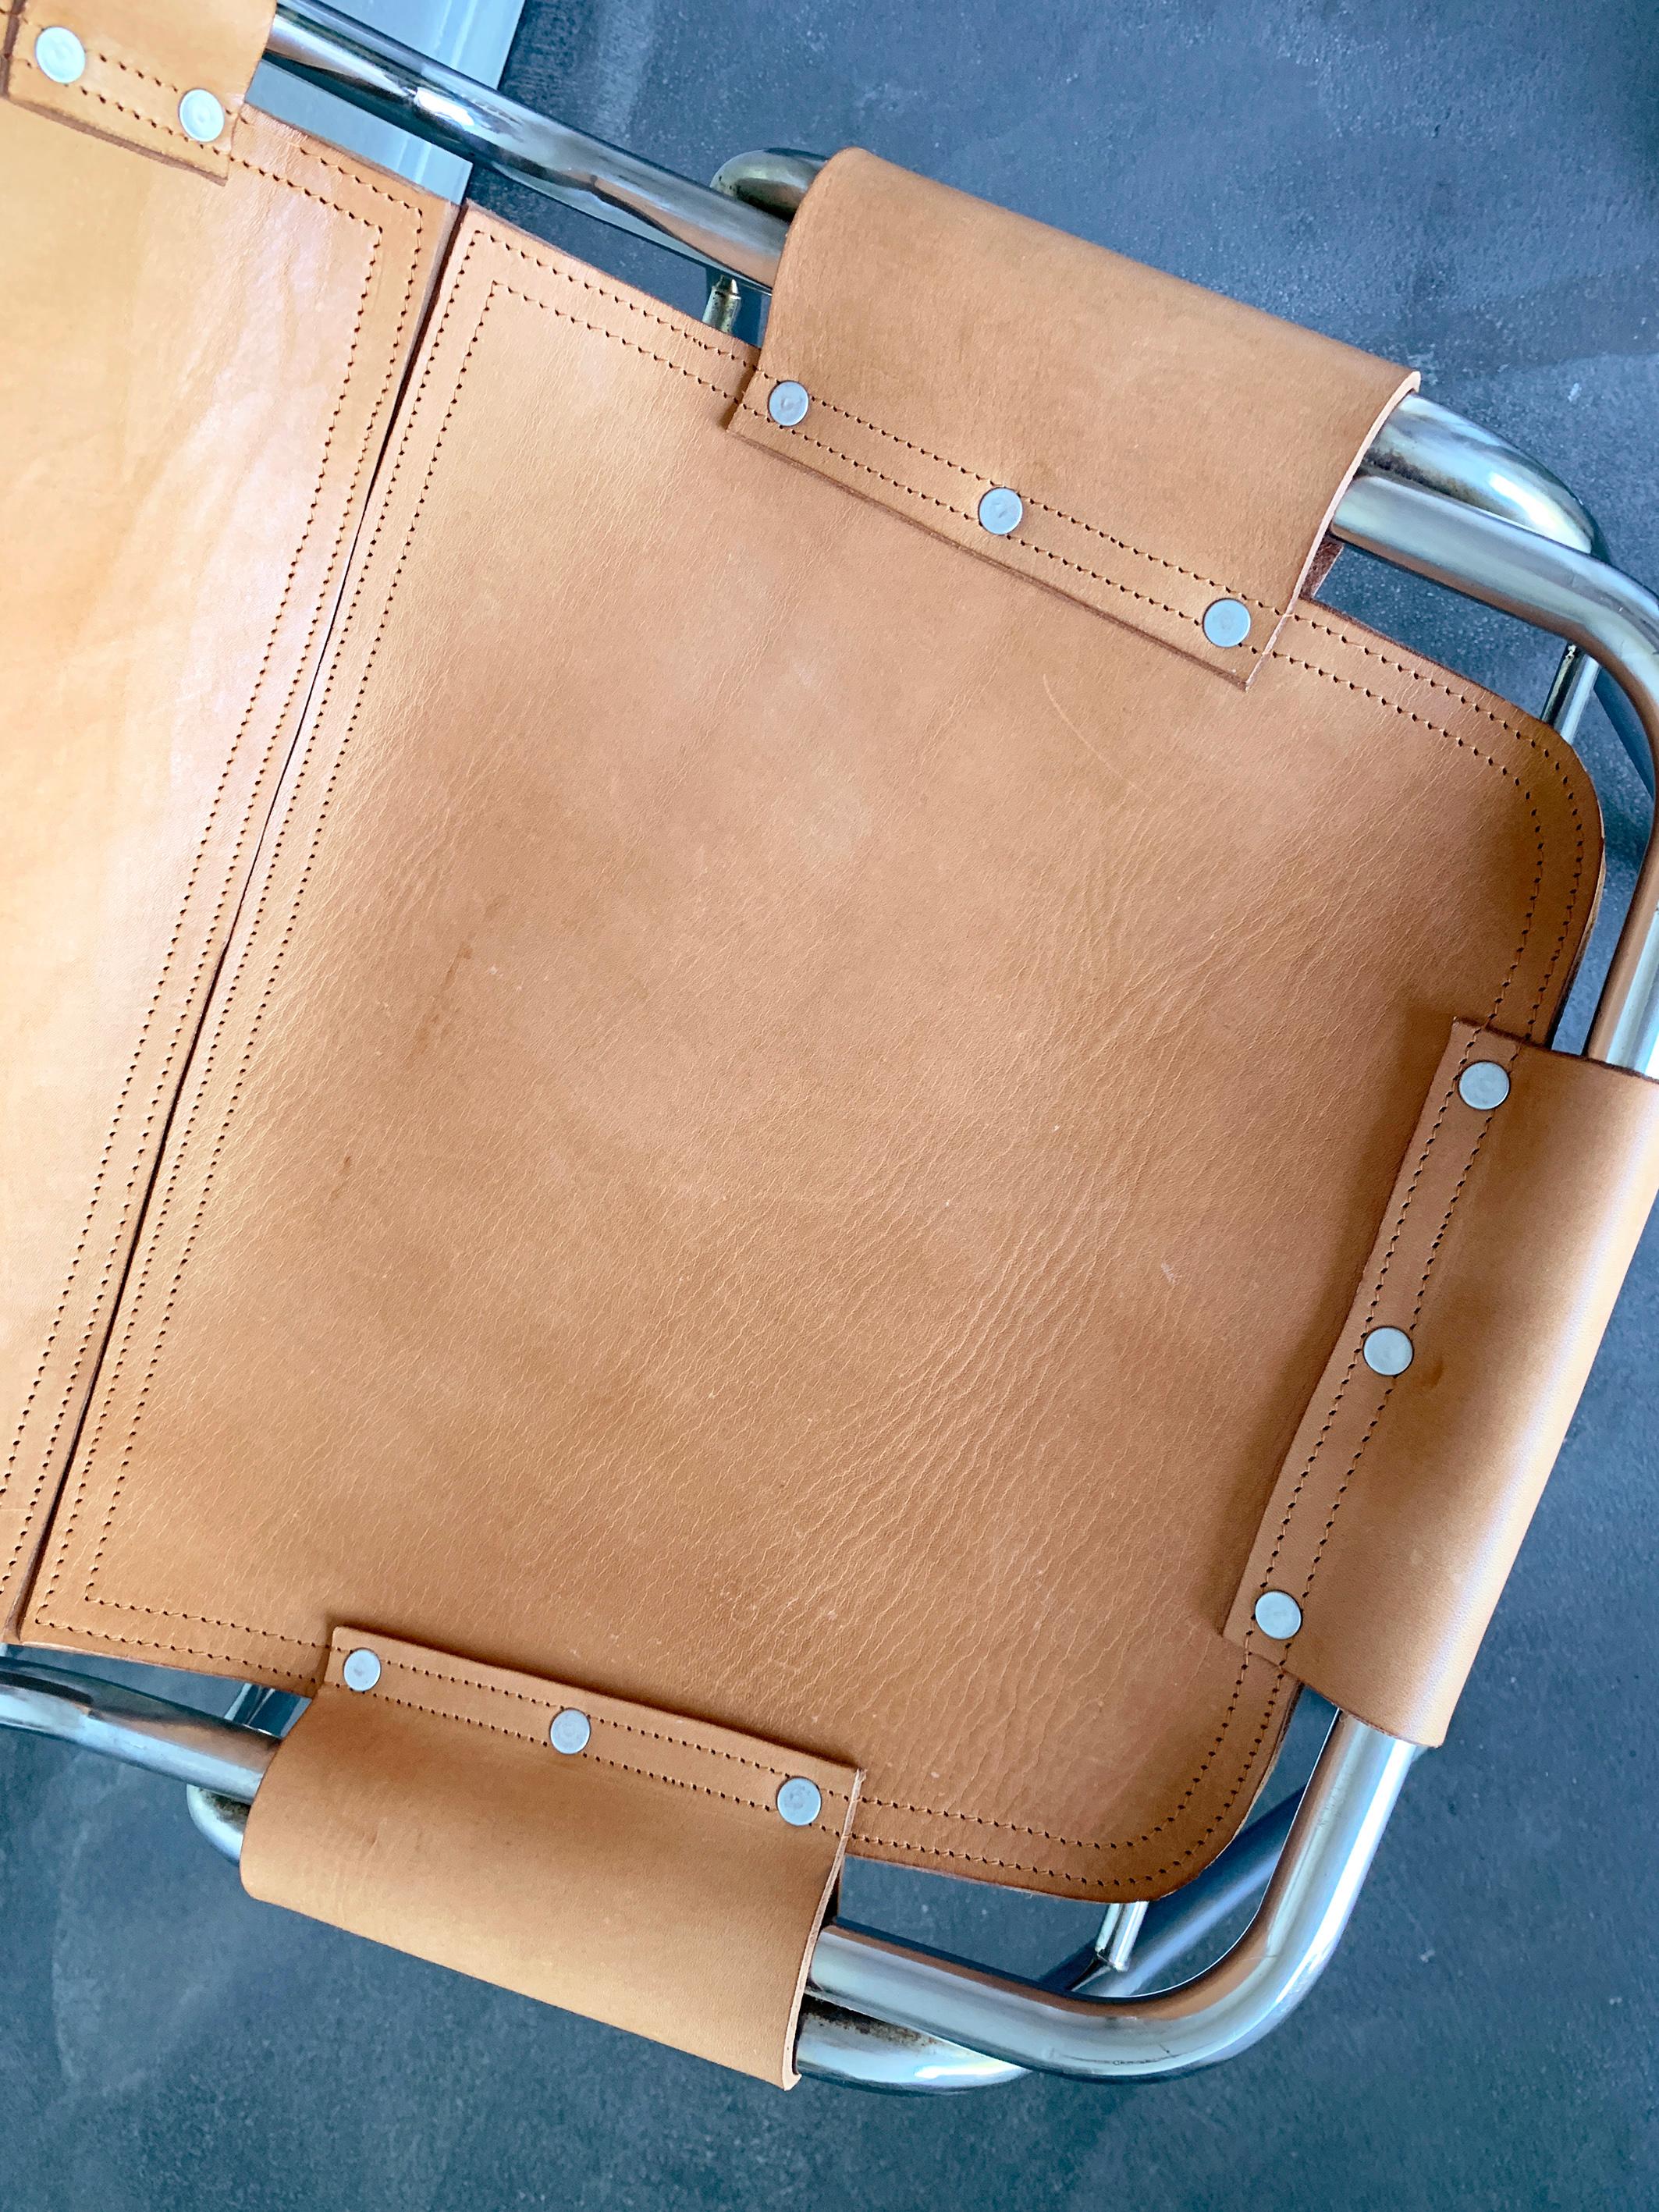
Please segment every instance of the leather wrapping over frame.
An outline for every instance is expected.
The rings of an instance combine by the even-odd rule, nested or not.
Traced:
[[[1659,1184],[1659,1082],[1460,1021],[1437,1069],[1346,1322],[1286,1458],[1229,1622],[1229,1632],[1343,1708],[1392,1735],[1428,1745],[1439,1742],[1564,1437]],[[1264,1638],[1251,1613],[1267,1589],[1285,1590],[1301,1604],[1304,1626],[1287,1644]],[[1374,1373],[1361,1355],[1366,1334],[1384,1326],[1404,1331],[1413,1345],[1410,1366],[1393,1378]],[[1466,1104],[1457,1085],[1465,1068],[1486,1060],[1508,1071],[1509,1097],[1486,1111]]]
[[[789,227],[758,367],[732,419],[732,429],[1018,574],[1031,577],[1241,683],[1251,678],[1276,641],[1340,495],[1384,418],[1418,374],[848,149],[825,165]],[[1223,596],[1245,604],[1253,626],[1243,645],[1216,647],[1201,626],[1206,607]],[[997,485],[1019,492],[1024,516],[1012,535],[994,538],[976,520],[981,495]],[[780,380],[799,381],[811,396],[805,418],[786,428],[768,415],[768,396]]]
[[[274,15],[273,0],[18,0],[6,28],[9,33],[6,92],[18,104],[222,181],[228,175],[248,87],[264,51]],[[79,37],[86,52],[86,70],[76,82],[64,85],[47,76],[34,62],[34,40],[46,27],[64,27]],[[186,91],[211,92],[223,108],[226,127],[210,143],[192,139],[181,126],[179,105]]]
[[[855,1852],[1093,1900],[1172,1890],[1224,1845],[1260,1786],[1291,1698],[1284,1670],[1222,1632],[1278,1468],[1337,1333],[1454,1012],[1547,1036],[1594,906],[1601,853],[1593,792],[1569,749],[1523,713],[1304,601],[1249,687],[729,432],[754,352],[472,210],[463,216],[314,692],[184,1088],[23,1631],[26,1638],[312,1689],[340,1620],[861,1764]]]
[[[379,1635],[337,1629],[324,1683],[276,1753],[251,1810],[240,1869],[250,1893],[436,1962],[789,2087],[796,2024],[812,1945],[837,1881],[860,1778],[858,1770],[590,1691],[459,1660]],[[798,1776],[817,1785],[822,1810],[810,1825],[791,1826],[775,1808],[780,1785]],[[567,1706],[589,1717],[591,1739],[574,1754],[553,1747],[549,1724]],[[380,1681],[361,1693],[343,1686],[344,1656],[363,1648],[381,1661]]]
[[[4,1308],[0,1318],[0,1625],[14,1613],[76,1436],[179,1085],[309,691],[453,209],[252,109],[247,111],[222,186],[0,100],[0,418],[9,426],[0,476],[0,541],[11,550],[0,617],[0,982],[9,1050],[0,1093],[0,1185],[5,1192]]]

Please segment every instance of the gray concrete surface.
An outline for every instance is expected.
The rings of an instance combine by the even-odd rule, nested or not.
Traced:
[[[975,2101],[907,2105],[805,2086],[789,2099],[251,1904],[190,1831],[176,1790],[32,1743],[0,1739],[0,2202],[6,2212],[437,2212],[535,2207],[1048,2208],[1384,2208],[1645,2206],[1659,2197],[1653,2046],[1659,2023],[1659,1903],[1652,1880],[1659,1748],[1653,1702],[1659,1646],[1659,1250],[1650,1238],[1445,1751],[1420,1764],[1349,1938],[1325,1983],[1278,2038],[1218,2074],[1124,2094],[1036,2081]],[[1654,434],[1659,420],[1659,41],[1637,0],[1396,5],[1304,0],[887,8],[830,0],[533,0],[507,80],[520,94],[696,174],[752,144],[866,145],[1030,213],[1422,367],[1429,390],[1547,455],[1594,502],[1627,565],[1659,577]],[[1540,694],[1550,655],[1521,632],[1349,561],[1337,596],[1523,700]],[[921,1923],[1016,1957],[1070,1941],[1074,1914],[929,1886]],[[514,193],[485,188],[495,205],[687,303],[686,273]],[[1598,719],[1587,744],[1605,779],[1615,890],[1640,842],[1642,808]]]

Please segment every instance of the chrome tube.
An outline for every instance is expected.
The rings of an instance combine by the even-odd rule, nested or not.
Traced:
[[[1165,1980],[1179,1964],[1233,1916],[1258,1904],[1280,1859],[1303,1794],[1298,1790],[1249,1824],[1218,1856],[1176,1892],[1150,1905],[1126,1966],[1116,1969],[1103,1961],[1094,1945],[1079,1951],[1044,1978],[1045,1985],[1075,1995],[1121,1997],[1140,1994]]]
[[[122,1686],[56,1669],[49,1665],[8,1658],[0,1663],[0,1724],[53,1738],[244,1803],[251,1802],[277,1746],[274,1739]]]
[[[814,1997],[810,1991],[802,2002],[793,2059],[799,2073],[848,2086],[898,2094],[949,2093],[1002,2085],[1023,2078],[1027,2069],[932,2035],[879,2022]]]
[[[1218,2063],[1249,2047],[1290,2012],[1316,1981],[1344,1929],[1416,1750],[1349,1717],[1339,1714],[1306,1790],[1263,1903],[1244,1935],[1219,1963],[1175,1990],[1118,2001],[1063,1993],[918,1951],[860,1929],[831,1923],[820,1934],[808,1974],[814,1996],[885,2022],[944,2036],[1012,2064],[1091,2080],[1146,2079],[1180,2074]]]
[[[748,203],[726,197],[632,154],[550,119],[314,0],[281,0],[265,50],[266,60],[430,143],[503,173],[533,190],[694,259],[766,285],[773,280],[787,225],[782,219]]]

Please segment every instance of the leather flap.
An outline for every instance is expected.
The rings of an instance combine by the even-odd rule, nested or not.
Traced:
[[[19,0],[13,11],[5,91],[17,103],[214,177],[222,178],[228,167],[233,134],[274,19],[274,0]]]
[[[861,1775],[853,1768],[585,1689],[457,1659],[380,1635],[337,1629],[325,1683],[277,1753],[252,1811],[240,1866],[249,1893],[429,1960],[786,2086],[792,2086],[795,2023],[812,1944],[837,1878]],[[379,1675],[362,1692],[347,1686],[345,1661],[372,1652]],[[376,1674],[358,1660],[352,1680]]]
[[[732,422],[738,434],[785,454],[1000,565],[1034,578],[1242,683],[1255,672],[1296,596],[1337,501],[1381,422],[1417,374],[913,174],[854,148],[836,155],[814,181],[789,229],[759,364]],[[996,536],[979,520],[981,498],[996,487],[1017,492],[1024,511],[1010,534]],[[1203,618],[1218,599],[1238,602],[1250,617],[1243,641],[1212,643]],[[806,412],[782,423],[768,412],[773,390],[784,380],[805,388]]]
[[[1283,1468],[1228,1625],[1228,1633],[1344,1708],[1390,1734],[1426,1744],[1439,1742],[1571,1419],[1659,1183],[1659,1083],[1459,1022],[1435,1077],[1352,1310]],[[1287,1640],[1269,1638],[1253,1620],[1257,1601],[1270,1590],[1295,1599],[1303,1623]]]

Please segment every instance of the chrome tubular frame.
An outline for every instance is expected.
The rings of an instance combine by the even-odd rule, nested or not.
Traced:
[[[1094,2080],[1145,2079],[1200,2069],[1247,2049],[1294,2007],[1321,1972],[1345,1926],[1413,1757],[1413,1747],[1339,1713],[1301,1800],[1260,1820],[1187,1888],[1151,1909],[1127,1971],[1115,1971],[1091,1949],[1040,1983],[1019,1981],[830,1919],[815,1945],[796,2053],[802,2071],[873,2087],[939,2090],[987,2086],[1036,2069]],[[1332,526],[1340,539],[1560,636],[1568,646],[1546,714],[1568,737],[1594,684],[1652,791],[1659,754],[1659,601],[1608,564],[1594,519],[1549,471],[1432,401],[1402,400],[1368,453]],[[706,188],[548,119],[352,23],[315,0],[282,0],[267,58],[412,132],[720,272],[718,313],[728,328],[743,287],[770,288],[792,214],[817,164],[808,155],[741,156]],[[188,1783],[197,1823],[232,1857],[276,1740],[275,1716],[250,1692],[222,1722],[15,1655],[0,1656],[0,1723],[76,1743]],[[1659,850],[1651,838],[1586,1048],[1591,1056],[1648,1074],[1659,1073]],[[1145,1996],[1146,1985],[1266,1883],[1266,1894],[1244,1933],[1218,1963],[1178,1987]]]

